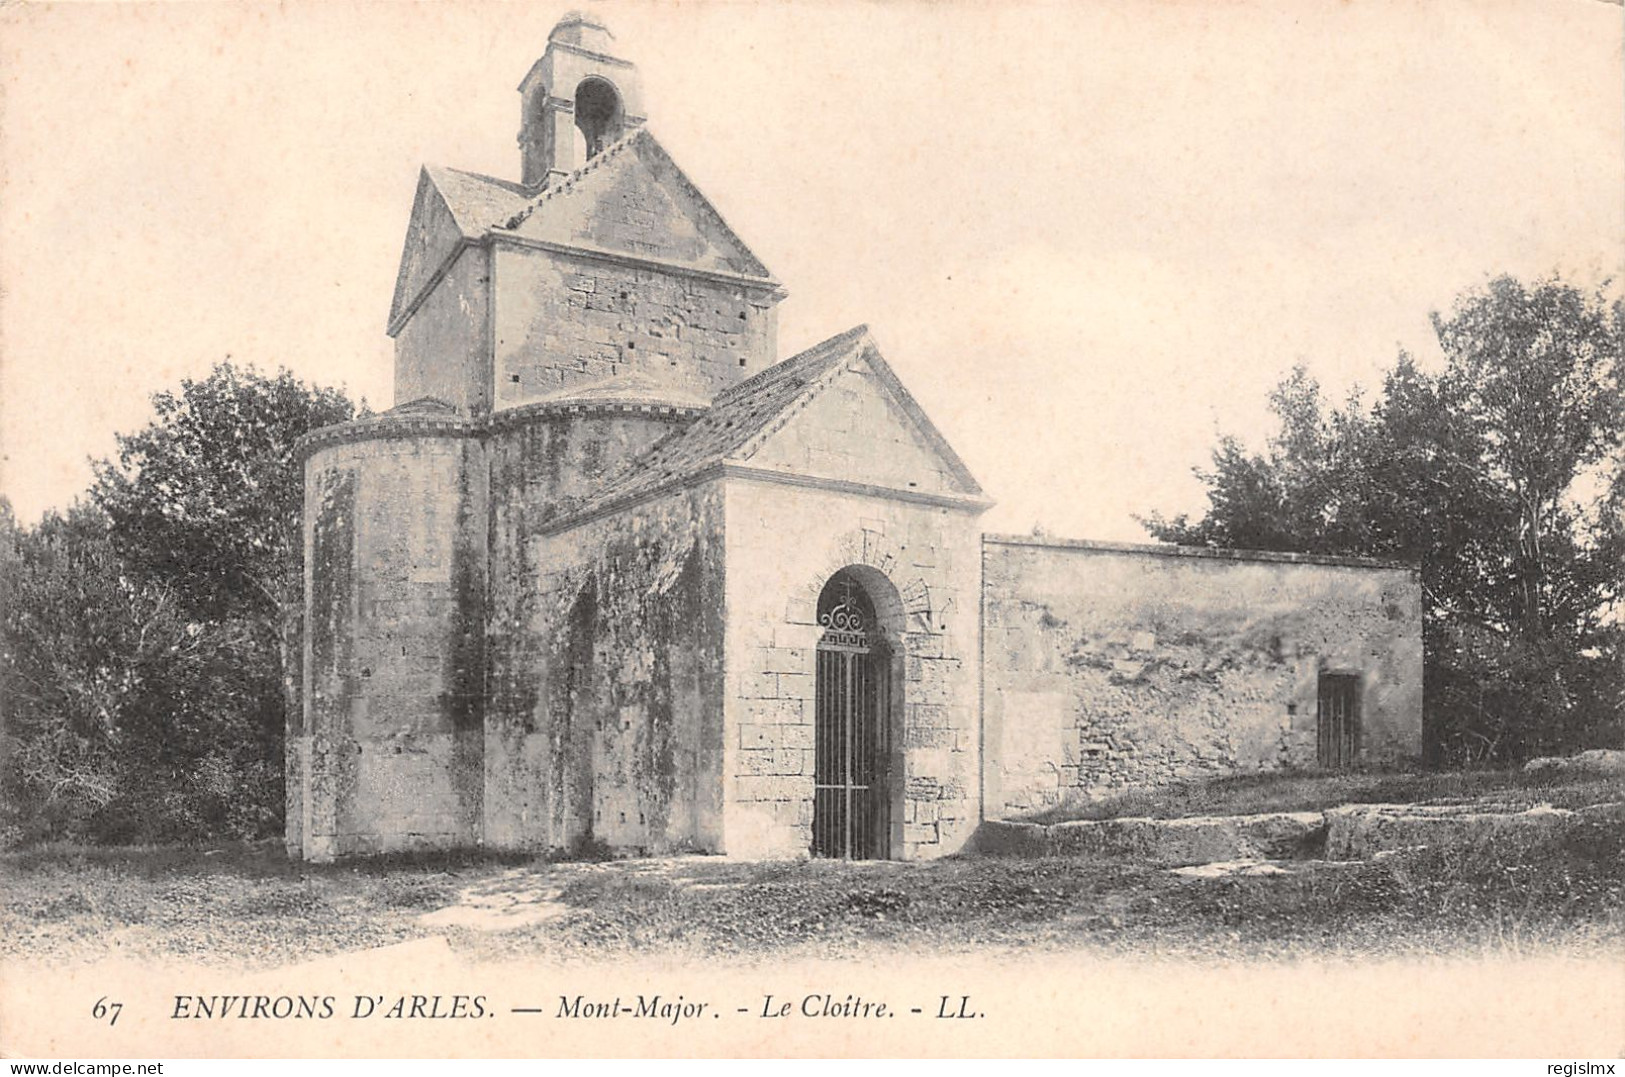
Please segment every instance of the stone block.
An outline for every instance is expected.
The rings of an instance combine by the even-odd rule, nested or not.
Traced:
[[[905,798],[913,800],[928,799],[937,799],[943,786],[942,782],[936,777],[915,775],[908,778],[905,785]]]
[[[751,747],[742,749],[737,755],[738,763],[736,770],[739,775],[760,776],[775,774],[776,749],[769,748]]]
[[[958,749],[957,733],[947,729],[910,727],[903,732],[903,747],[909,751],[925,748],[939,748]]]
[[[779,747],[783,742],[783,726],[772,726],[772,724],[740,724],[739,729],[739,748],[744,749],[753,749]]]
[[[800,817],[803,803],[811,803],[807,801],[783,800],[768,801],[767,812],[777,825],[785,828],[792,829],[801,825]]]
[[[911,631],[904,634],[903,649],[906,656],[921,658],[939,658],[948,656],[948,638],[944,633],[924,631]]]
[[[1308,812],[1239,817],[1198,817],[1175,819],[1130,818],[1106,820],[1079,820],[1057,824],[1049,828],[1050,845],[1057,855],[1113,855],[1130,857],[1161,866],[1181,866],[1264,857],[1291,856],[1313,841],[1324,822],[1320,812]]]
[[[742,775],[736,778],[736,788],[741,801],[765,801],[796,800],[812,794],[811,779],[806,777],[764,776]]]
[[[813,668],[813,657],[809,649],[792,647],[762,647],[760,666],[762,672],[780,674],[810,674]]]
[[[816,599],[793,598],[786,603],[785,620],[791,624],[809,626],[816,625]],[[772,527],[771,521],[763,520],[764,526]]]
[[[749,700],[743,706],[744,722],[748,724],[777,725],[783,726],[803,723],[808,719],[806,701],[797,699],[781,699],[776,698],[765,700]]]
[[[1525,772],[1604,777],[1625,777],[1625,751],[1614,749],[1592,749],[1567,757],[1541,757],[1529,761],[1523,768]]]
[[[1390,805],[1348,805],[1327,811],[1326,859],[1332,860],[1368,859],[1381,852],[1420,846],[1451,846],[1470,854],[1483,854],[1492,850],[1525,850],[1550,843],[1555,837],[1585,818],[1608,819],[1613,826],[1625,822],[1625,805],[1604,805],[1605,813],[1590,808],[1590,814],[1542,806],[1519,812],[1487,812],[1456,806]]]
[[[907,692],[911,698],[921,704],[930,705],[943,705],[951,702],[952,694],[949,684],[939,679],[907,684]]]
[[[910,845],[936,845],[939,840],[938,823],[932,822],[921,824],[904,824],[904,842]]]
[[[810,673],[780,673],[772,675],[777,678],[776,693],[779,698],[790,699],[810,700],[814,698],[814,676]]]
[[[956,766],[951,748],[945,747],[920,748],[910,752],[906,755],[908,771],[911,775],[931,778],[934,787],[938,785],[956,770]]]

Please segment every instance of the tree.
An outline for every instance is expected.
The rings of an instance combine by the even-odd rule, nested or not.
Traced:
[[[272,377],[222,362],[206,378],[154,396],[156,419],[136,434],[119,436],[117,460],[99,462],[88,501],[64,515],[49,514],[33,529],[19,528],[7,509],[0,521],[0,556],[5,559],[0,675],[6,694],[4,788],[13,830],[24,835],[120,840],[251,836],[272,831],[281,819],[283,722],[298,676],[290,635],[302,604],[302,473],[293,451],[297,438],[310,430],[354,417],[356,409],[339,391],[306,387],[285,370]]]
[[[302,544],[297,521],[301,513],[303,477],[293,453],[295,440],[308,431],[355,417],[356,407],[338,390],[307,387],[283,369],[273,378],[226,363],[218,364],[206,380],[183,380],[179,393],[161,392],[152,397],[157,419],[136,434],[119,436],[117,461],[99,461],[91,498],[108,517],[114,545],[134,570],[173,586],[190,615],[211,619],[243,617],[271,622],[301,591]]]
[[[118,437],[118,460],[99,462],[90,498],[107,516],[112,544],[133,575],[174,595],[181,614],[232,639],[237,665],[235,704],[265,780],[261,797],[272,815],[281,809],[283,733],[287,707],[298,705],[297,620],[302,607],[303,554],[302,527],[303,474],[293,451],[298,438],[309,431],[356,417],[357,409],[339,390],[309,387],[282,369],[273,378],[223,361],[203,380],[183,380],[179,391],[154,394],[155,420],[138,433]]]
[[[4,830],[15,838],[166,839],[202,833],[249,834],[265,826],[255,792],[267,779],[245,725],[238,641],[220,627],[185,620],[171,591],[130,576],[113,549],[104,515],[81,503],[64,514],[49,513],[34,529],[18,528],[7,506],[0,514],[0,684],[6,702],[0,737],[3,747]]]
[[[107,515],[112,544],[134,575],[171,590],[187,618],[228,626],[243,642],[243,672],[258,684],[244,699],[258,712],[251,724],[262,758],[280,763],[285,713],[298,704],[297,621],[302,605],[302,470],[293,455],[296,439],[313,429],[354,418],[358,409],[339,390],[307,386],[284,369],[272,377],[222,361],[202,380],[183,380],[179,391],[154,394],[155,420],[137,434],[119,436],[117,461],[99,461],[90,498]],[[281,769],[266,794],[281,801]]]
[[[1327,412],[1307,371],[1295,369],[1271,398],[1281,428],[1262,454],[1249,454],[1233,437],[1220,440],[1212,469],[1197,472],[1208,488],[1209,510],[1200,521],[1152,515],[1143,522],[1158,539],[1192,544],[1359,554],[1419,562],[1426,608],[1425,641],[1431,731],[1438,746],[1463,759],[1509,758],[1586,743],[1618,742],[1620,735],[1620,603],[1625,584],[1625,500],[1619,360],[1625,328],[1622,306],[1553,279],[1528,287],[1504,276],[1459,299],[1449,315],[1432,315],[1446,363],[1441,374],[1428,375],[1403,353],[1385,378],[1381,396],[1368,411],[1355,398],[1339,411]]]
[[[107,805],[114,797],[113,727],[121,690],[133,673],[122,657],[134,650],[131,628],[144,617],[138,601],[121,587],[111,547],[95,515],[80,507],[65,517],[50,513],[32,532],[18,527],[8,503],[0,502],[0,685],[5,704],[0,740],[5,752],[0,784],[6,793],[7,829],[70,830],[72,821]]]

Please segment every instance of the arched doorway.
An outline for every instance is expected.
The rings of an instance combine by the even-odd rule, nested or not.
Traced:
[[[892,651],[881,632],[873,600],[853,571],[844,569],[833,575],[820,594],[816,613],[821,632],[817,647],[815,689],[815,789],[812,856],[874,860],[890,856],[892,781]]]

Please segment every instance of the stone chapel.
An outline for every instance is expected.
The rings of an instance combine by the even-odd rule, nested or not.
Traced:
[[[315,860],[404,849],[466,846],[637,854],[697,851],[744,857],[925,858],[961,850],[981,823],[1132,785],[1246,771],[1363,765],[1421,754],[1420,595],[1412,568],[1363,560],[983,535],[978,518],[992,503],[860,326],[781,360],[774,312],[785,291],[650,133],[637,71],[596,18],[571,13],[552,30],[543,54],[520,83],[519,180],[426,166],[419,179],[390,313],[397,407],[305,437],[305,589],[300,704],[288,716],[286,842],[291,855]]]

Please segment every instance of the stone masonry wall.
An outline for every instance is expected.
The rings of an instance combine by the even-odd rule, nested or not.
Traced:
[[[426,435],[365,440],[317,448],[306,463],[305,530],[306,582],[302,711],[290,716],[287,835],[290,850],[310,858],[473,843],[477,839],[482,797],[483,609],[486,574],[486,480],[481,444],[473,438]]]
[[[1288,555],[1229,556],[1165,547],[1128,547],[987,536],[984,545],[984,720],[987,818],[1009,818],[1056,803],[1122,788],[1239,772],[1312,767],[1316,764],[1318,685],[1321,673],[1349,673],[1358,676],[1361,764],[1419,757],[1421,744],[1421,611],[1418,578],[1407,569],[1321,563]]]
[[[955,852],[966,842],[979,819],[976,655],[978,646],[979,543],[975,512],[892,499],[729,477],[725,482],[728,578],[725,776],[727,794],[726,852],[741,857],[797,857],[809,854],[813,811],[814,697],[818,596],[831,575],[856,565],[896,652],[891,803],[892,857],[925,858]]]
[[[443,279],[435,286],[396,337],[395,402],[400,405],[423,397],[434,397],[453,405],[461,415],[478,417],[491,409],[489,250],[471,246],[461,251]]]
[[[537,622],[541,605],[541,581],[557,568],[557,545],[537,539],[562,499],[587,493],[612,472],[677,426],[680,418],[603,413],[526,415],[509,411],[496,416],[487,442],[491,476],[490,552],[491,576],[487,631],[488,676],[487,776],[493,790],[485,840],[504,846],[566,848],[586,840],[588,811],[571,814],[547,799],[548,783],[566,772],[567,739],[555,744],[536,733],[551,728],[544,709],[547,705],[545,648],[557,626]],[[582,563],[586,554],[571,555],[561,563]]]
[[[517,544],[556,513],[564,500],[589,496],[601,488],[603,482],[658,441],[688,422],[688,412],[639,411],[606,407],[528,415],[509,411],[493,418],[488,440],[493,492],[492,505],[498,534],[507,532],[503,522],[511,516]]]
[[[558,849],[608,848],[623,853],[717,851],[721,848],[723,579],[720,498],[713,488],[681,491],[563,532],[529,536],[523,573],[495,578],[502,614],[492,621],[491,703],[486,727],[484,840],[492,847]]]
[[[709,400],[715,393],[774,362],[776,318],[770,294],[703,277],[538,249],[499,244],[495,249],[495,408],[513,407],[570,386],[586,384],[629,372],[638,372],[681,391]]]

